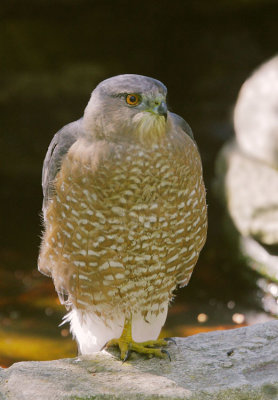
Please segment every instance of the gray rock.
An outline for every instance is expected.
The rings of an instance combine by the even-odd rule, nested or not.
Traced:
[[[246,155],[240,149],[235,141],[231,141],[224,146],[217,159],[216,169],[217,181],[217,191],[224,197],[228,211],[238,231],[245,237],[249,236],[254,238],[267,245],[273,245],[278,243],[278,170],[268,165]]]
[[[264,277],[269,278],[273,283],[271,284],[277,287],[278,281],[278,255],[274,255],[269,252],[265,247],[255,240],[249,237],[241,237],[239,242],[241,251],[243,255],[247,258],[248,264],[255,270]],[[275,291],[272,290],[272,295],[274,296],[277,303],[277,311],[278,311],[278,289]],[[275,312],[277,316],[278,312]]]
[[[214,192],[223,202],[229,215],[240,235],[239,240],[239,251],[245,256],[247,263],[250,267],[271,280],[278,282],[278,255],[272,254],[268,246],[277,246],[278,242],[278,170],[265,163],[250,157],[243,153],[234,139],[225,145],[221,150],[217,158],[216,165],[216,178],[214,184]],[[234,232],[231,228],[228,232]]]
[[[227,211],[239,233],[240,252],[245,256],[249,266],[268,278],[278,282],[278,254],[274,252],[278,242],[278,111],[278,55],[261,66],[242,86],[235,106],[234,115],[235,139],[227,143],[220,152],[217,158],[216,169],[215,191],[217,196],[221,197],[226,206]]]
[[[276,168],[278,167],[278,55],[259,67],[243,85],[240,91],[234,111],[234,123],[237,140],[241,149],[247,154]]]
[[[0,369],[0,400],[33,400],[130,399],[156,399],[160,398],[201,400],[205,399],[222,400],[259,400],[278,399],[278,321],[272,321],[262,324],[254,325],[250,327],[226,331],[218,331],[200,334],[184,338],[177,338],[177,347],[173,343],[169,346],[172,362],[166,359],[148,359],[138,356],[123,364],[118,358],[118,351],[97,353],[88,358],[65,359],[45,362],[23,362],[17,363],[7,369]]]

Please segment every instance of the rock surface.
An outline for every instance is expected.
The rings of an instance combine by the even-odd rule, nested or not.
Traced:
[[[90,359],[85,357],[44,362],[23,362],[17,363],[7,369],[0,369],[0,400],[41,400],[122,399],[155,399],[159,398],[201,400],[205,399],[222,400],[259,400],[278,399],[278,321],[271,321],[266,323],[228,331],[218,331],[200,334],[184,338],[176,338],[177,346],[171,344],[168,349],[173,360],[148,359],[138,356],[123,364],[118,358],[118,354],[116,350],[112,353],[105,352],[93,354]]]
[[[239,232],[240,252],[246,257],[248,265],[264,276],[278,284],[278,256],[277,252],[278,238],[278,114],[278,55],[259,67],[243,85],[240,91],[234,111],[234,118],[235,138],[224,145],[217,158],[216,167],[215,194],[221,196],[231,220]],[[278,299],[277,295],[274,302]]]
[[[260,66],[245,82],[240,90],[234,112],[234,124],[237,141],[243,152],[251,157],[266,163],[277,169],[278,165],[278,115],[277,111],[278,97],[278,57],[277,55]]]
[[[246,237],[250,236],[263,243],[269,245],[274,245],[278,243],[278,170],[253,158],[246,156],[240,149],[235,141],[232,141],[227,143],[221,151],[217,159],[216,170],[218,182],[217,186],[218,193],[222,193],[222,197],[225,197],[227,209],[235,225],[242,236]]]

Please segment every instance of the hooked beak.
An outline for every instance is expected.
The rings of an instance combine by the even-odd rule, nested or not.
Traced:
[[[155,114],[161,116],[163,116],[167,121],[167,106],[165,101],[160,101],[162,102],[157,102],[153,104],[149,105],[149,108],[145,110],[153,114]]]
[[[164,116],[165,120],[167,120],[167,106],[165,102],[163,101],[153,110],[157,113],[162,116]]]

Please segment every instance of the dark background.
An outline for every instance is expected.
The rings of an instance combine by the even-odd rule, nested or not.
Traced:
[[[278,1],[209,0],[138,1],[40,0],[2,0],[0,7],[0,147],[1,211],[0,272],[0,338],[13,337],[14,332],[27,338],[38,331],[39,322],[52,315],[53,303],[46,304],[44,300],[55,297],[51,282],[36,272],[36,265],[41,232],[40,213],[42,199],[40,183],[42,163],[49,143],[54,133],[64,125],[81,117],[91,92],[97,83],[106,78],[120,73],[136,73],[153,77],[162,81],[168,88],[168,100],[170,109],[183,116],[191,126],[199,146],[203,162],[205,180],[208,192],[209,226],[208,240],[188,288],[179,292],[174,310],[170,315],[169,330],[178,317],[185,324],[195,325],[198,312],[206,312],[212,325],[232,324],[231,313],[245,309],[260,309],[259,294],[255,284],[256,276],[249,271],[236,251],[236,243],[225,236],[222,220],[223,212],[217,195],[212,193],[215,158],[225,141],[233,136],[232,111],[241,85],[254,69],[277,53],[278,22]],[[24,357],[7,350],[3,357],[7,364]],[[50,321],[55,327],[61,316],[61,309]],[[222,311],[231,300],[237,306],[228,308],[228,315]],[[60,331],[52,332],[48,334],[60,335]],[[49,332],[45,326],[42,332]]]

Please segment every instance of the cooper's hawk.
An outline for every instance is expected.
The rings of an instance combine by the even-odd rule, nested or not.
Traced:
[[[50,145],[44,162],[43,173],[44,212],[45,230],[39,260],[39,271],[52,277],[61,301],[71,310],[67,317],[82,354],[89,354],[102,348],[105,343],[119,345],[123,360],[131,350],[163,357],[166,353],[159,348],[167,343],[157,339],[166,318],[169,303],[177,286],[182,287],[187,284],[206,238],[207,220],[205,193],[200,156],[190,128],[182,118],[166,110],[166,87],[160,82],[151,78],[132,74],[113,77],[102,82],[96,87],[81,119],[66,126],[55,135]]]

